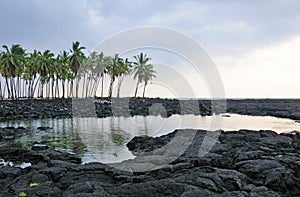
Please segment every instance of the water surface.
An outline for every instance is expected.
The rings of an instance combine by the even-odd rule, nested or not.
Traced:
[[[166,134],[180,128],[194,128],[210,130],[216,130],[221,129],[227,131],[243,129],[260,130],[273,130],[279,133],[284,132],[290,132],[295,130],[300,131],[300,124],[292,120],[288,119],[278,118],[266,116],[251,116],[232,114],[227,117],[224,115],[205,116],[183,115],[174,115],[168,118],[163,118],[159,116],[145,116],[123,117],[89,118],[57,119],[28,120],[20,121],[10,121],[0,123],[0,127],[11,126],[22,126],[32,128],[33,133],[10,141],[1,142],[0,146],[10,146],[30,148],[35,142],[47,144],[49,147],[69,152],[81,157],[84,163],[95,161],[106,163],[118,162],[135,157],[127,149],[126,144],[135,136],[143,135],[158,136]],[[52,129],[42,131],[35,129],[40,126],[47,127],[51,127]]]

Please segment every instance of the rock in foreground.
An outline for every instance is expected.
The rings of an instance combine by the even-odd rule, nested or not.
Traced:
[[[300,196],[300,134],[277,134],[271,131],[254,131],[244,130],[229,132],[221,132],[215,144],[208,154],[203,156],[199,154],[204,137],[211,133],[201,130],[179,130],[160,138],[136,137],[128,144],[129,148],[137,157],[133,160],[124,161],[123,164],[137,161],[141,165],[151,165],[151,157],[154,161],[159,155],[154,155],[165,148],[179,132],[196,132],[192,142],[180,157],[168,164],[162,165],[151,171],[139,172],[131,172],[119,170],[109,165],[99,163],[79,164],[80,161],[73,156],[65,153],[49,150],[43,150],[1,149],[0,157],[7,160],[18,159],[32,162],[32,166],[24,169],[5,166],[0,167],[0,190],[3,196],[15,196],[22,192],[30,196],[137,196],[240,196]]]

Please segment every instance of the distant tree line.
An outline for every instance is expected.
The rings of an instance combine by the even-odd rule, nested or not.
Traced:
[[[138,88],[140,84],[144,85],[142,97],[144,97],[146,87],[151,80],[155,77],[155,71],[152,64],[149,63],[150,58],[144,53],[134,56],[134,61],[130,62],[127,58],[125,59],[116,54],[112,56],[108,56],[103,53],[91,52],[86,56],[83,51],[85,47],[80,46],[80,42],[76,41],[72,45],[70,52],[64,51],[57,55],[48,50],[42,52],[37,50],[27,53],[25,49],[18,44],[13,44],[10,48],[3,44],[3,49],[0,53],[0,99],[8,98],[10,99],[27,98],[31,99],[36,97],[41,98],[92,97],[97,96],[98,89],[101,88],[101,97],[104,97],[104,78],[109,77],[108,97],[112,97],[114,87],[116,82],[117,90],[117,97],[119,97],[123,80],[125,76],[133,75],[134,80],[137,80],[134,97],[137,97]]]

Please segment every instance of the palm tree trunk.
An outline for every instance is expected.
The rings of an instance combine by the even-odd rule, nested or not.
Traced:
[[[49,87],[48,89],[49,85],[49,82],[47,82],[45,86],[46,88],[45,93],[46,91],[45,95],[46,93],[45,97],[48,98]]]
[[[91,81],[88,77],[86,80],[85,94],[86,99],[88,96],[89,98],[90,93],[89,95],[90,89],[93,89],[91,88],[90,87],[90,83]]]
[[[147,84],[147,83],[144,84],[143,95],[143,99],[145,96],[145,91]]]
[[[6,91],[7,87],[8,86],[4,85],[3,90],[3,98],[5,98]]]
[[[96,97],[97,92],[100,82],[100,80],[102,79],[98,78],[96,83],[95,86],[94,91],[93,89],[94,93],[94,97]]]
[[[91,97],[95,96],[95,92],[97,92],[95,90],[97,86],[97,82],[99,81],[97,78],[92,80],[90,78],[88,85],[89,83],[88,87],[90,87],[88,93],[89,97]]]
[[[22,97],[26,97],[27,93],[26,91],[29,83],[28,80],[24,81],[24,80],[20,83],[23,84],[22,93],[21,92],[22,96]]]
[[[29,85],[27,87],[27,95],[28,99],[30,99],[31,93],[31,88],[32,80],[30,77],[29,81]]]
[[[89,90],[93,88],[90,88],[90,80],[89,77],[86,81],[85,94],[86,99],[89,95]]]
[[[55,97],[56,99],[56,96],[59,97],[59,79],[60,78],[56,77],[56,86]]]
[[[72,96],[73,98],[73,80],[72,78],[70,85],[69,92],[69,97],[71,97]]]
[[[12,99],[13,99],[17,96],[16,89],[14,83],[14,81],[12,77],[10,77],[11,92]]]
[[[41,97],[40,96],[41,86],[40,82],[38,83],[36,84],[38,84],[37,91],[37,98]]]
[[[52,98],[56,97],[56,94],[54,97],[54,77],[52,77],[51,86],[52,86],[51,89]]]
[[[44,84],[45,83],[41,82],[40,87],[40,98],[43,98],[44,88]]]
[[[48,81],[45,85],[45,98],[48,98]]]
[[[10,85],[11,95],[11,99],[15,98],[14,97],[14,92],[12,80],[12,77],[10,77],[9,81]]]
[[[103,98],[103,94],[104,86],[104,77],[102,77],[101,88],[101,98]]]
[[[108,97],[111,98],[112,96],[113,89],[113,85],[115,78],[114,80],[114,75],[111,79],[111,82],[110,83]]]
[[[118,84],[117,97],[118,99],[120,96],[120,91],[123,79],[123,77],[120,77],[118,80]]]
[[[79,86],[79,80],[80,79],[76,78],[76,98],[78,98],[78,94]]]
[[[88,97],[91,97],[95,95],[92,93],[96,92],[94,91],[96,87],[97,79],[93,79],[95,80],[89,80],[89,84],[91,85],[88,85],[92,88],[89,88],[89,90],[87,94],[90,96]]]
[[[135,96],[136,98],[138,89],[139,81],[138,79],[136,86],[134,98]]]
[[[9,87],[8,81],[8,77],[6,75],[5,77],[6,85],[8,94],[8,98],[10,98],[11,94]]]
[[[14,90],[14,98],[16,98],[17,100],[18,96],[17,89],[16,87],[16,83],[14,78],[12,78]]]
[[[18,77],[18,82],[17,86],[19,90],[19,97],[22,97],[22,89],[21,80],[19,76]]]
[[[50,94],[51,86],[50,79],[47,84],[48,89],[47,96],[48,100],[50,98]]]
[[[65,80],[60,81],[62,82],[62,98],[65,98]]]
[[[117,95],[117,98],[121,97],[120,96],[120,82],[118,81]]]
[[[3,95],[2,88],[1,77],[0,80],[0,95],[1,101],[3,99]]]
[[[86,78],[86,74],[84,74],[83,79],[82,92],[82,99],[84,96],[85,90]]]
[[[34,86],[34,84],[35,78],[32,83],[32,87],[30,88],[32,88],[31,92],[31,96],[33,99],[34,95],[34,94],[36,90],[37,86],[40,82],[40,75],[36,82]],[[37,94],[37,98],[39,95],[39,91]]]
[[[69,91],[70,87],[69,89],[70,85],[70,80],[67,80],[66,88],[67,86],[66,90],[66,94],[68,98],[69,96]]]
[[[19,98],[21,94],[20,93],[20,88],[19,84],[20,86],[19,79],[20,79],[18,75],[16,85],[17,97]]]

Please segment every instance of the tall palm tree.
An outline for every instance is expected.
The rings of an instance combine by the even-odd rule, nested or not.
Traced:
[[[100,62],[102,62],[99,70],[99,73],[101,77],[101,97],[103,97],[104,83],[104,78],[107,73],[108,73],[108,68],[110,64],[111,66],[112,58],[111,56],[104,56],[103,61]]]
[[[4,90],[2,88],[2,77],[3,63],[2,64],[3,58],[2,57],[3,53],[4,52],[0,51],[0,99],[2,100],[4,97]]]
[[[76,76],[81,78],[81,77],[83,78],[82,89],[82,97],[88,97],[88,90],[90,89],[89,84],[92,79],[93,79],[92,66],[93,66],[90,62],[91,58],[89,57],[87,57],[83,62],[80,68],[80,71],[78,75]]]
[[[85,47],[80,46],[80,42],[78,41],[74,42],[73,41],[72,48],[70,51],[71,53],[70,62],[70,66],[71,70],[73,73],[74,77],[76,77],[78,73],[78,71],[85,58],[85,56],[83,52],[81,51],[85,49]],[[78,93],[79,81],[77,77],[76,88],[76,97],[78,97]],[[73,89],[73,79],[71,82]]]
[[[128,59],[127,57],[125,60],[125,62],[122,58],[120,62],[119,60],[119,63],[117,67],[117,71],[116,75],[118,79],[117,94],[118,99],[120,96],[120,91],[123,80],[125,76],[130,74],[131,68],[132,67],[131,63]]]
[[[44,90],[44,85],[48,83],[49,81],[49,76],[50,70],[53,65],[54,61],[54,55],[51,51],[47,49],[43,53],[39,52],[40,56],[40,61],[38,65],[38,72],[40,76],[40,86],[39,91],[40,95],[39,95],[42,99]],[[46,91],[46,97],[48,97],[49,96],[49,92]]]
[[[58,82],[58,77],[57,79],[59,64],[59,56],[56,56],[56,58],[53,54],[52,63],[49,68],[48,79],[48,99],[50,95],[50,88],[51,90],[51,96],[52,98],[56,98],[56,94],[58,90],[59,89],[55,88],[55,84],[59,83]]]
[[[148,82],[152,80],[152,78],[156,77],[155,72],[156,74],[156,72],[153,67],[153,65],[149,64],[148,63],[145,67],[145,71],[143,75],[144,88],[143,91],[143,99],[145,96],[145,90],[148,83]]]
[[[13,79],[17,76],[19,79],[21,71],[24,66],[26,54],[24,49],[18,44],[13,44],[11,48],[9,49],[6,45],[2,45],[5,50],[2,55],[2,63],[4,75],[8,93],[8,97],[13,99],[18,97],[19,87],[16,87],[15,80]],[[8,77],[10,80],[10,86],[9,88]]]
[[[112,58],[109,56],[105,56],[103,52],[99,53],[95,52],[92,52],[90,55],[92,67],[93,71],[92,72],[94,76],[94,83],[92,88],[91,91],[93,94],[93,96],[96,96],[96,93],[100,83],[100,80],[102,80],[101,83],[101,97],[103,97],[104,80],[104,76],[107,72],[107,68],[110,64],[111,65]]]
[[[119,57],[119,54],[115,54],[112,59],[111,64],[107,67],[107,71],[111,79],[109,87],[108,97],[110,98],[112,97],[113,89],[113,85],[115,81],[116,77],[118,73],[118,65],[121,64],[122,58]]]
[[[70,57],[68,52],[64,51],[60,54],[58,55],[59,59],[59,66],[58,77],[61,81],[62,91],[62,98],[65,98],[65,81],[67,80],[71,73],[70,72],[70,67],[69,69],[70,61]]]
[[[98,54],[96,51],[92,51],[94,52],[90,52],[90,53],[86,60],[85,60],[83,66],[84,64],[85,69],[83,69],[88,76],[87,79],[86,83],[84,78],[83,86],[84,84],[85,86],[85,91],[86,97],[94,95],[95,96],[97,89],[97,84],[99,84],[100,78],[100,70],[104,55],[103,52]]]
[[[97,52],[93,51],[87,57],[83,63],[83,65],[81,68],[81,69],[84,73],[83,89],[82,93],[83,97],[85,92],[85,98],[86,97],[90,96],[91,92],[95,85],[96,77],[96,69],[95,71],[96,64]],[[87,77],[84,76],[87,75]],[[85,91],[84,90],[85,88]]]
[[[55,59],[54,63],[52,79],[53,79],[52,82],[52,98],[53,96],[53,90],[55,90],[54,97],[54,98],[59,97],[60,94],[59,89],[59,80],[61,80],[62,74],[62,68],[64,65],[62,63],[62,58],[61,54],[58,54]],[[54,84],[55,81],[55,86]]]
[[[148,58],[146,54],[140,53],[140,55],[134,56],[135,62],[133,62],[134,66],[133,68],[134,76],[134,80],[137,79],[136,90],[135,88],[135,93],[134,97],[138,96],[137,95],[138,87],[140,82],[141,83],[143,80],[143,76],[145,71],[145,67],[150,64],[148,63],[151,58]]]
[[[39,78],[37,78],[38,66],[40,63],[41,58],[40,55],[41,54],[39,51],[35,50],[31,53],[29,53],[29,57],[27,59],[24,72],[24,76],[23,78],[28,81],[28,87],[27,94],[28,98],[33,98],[37,85],[39,82]]]

